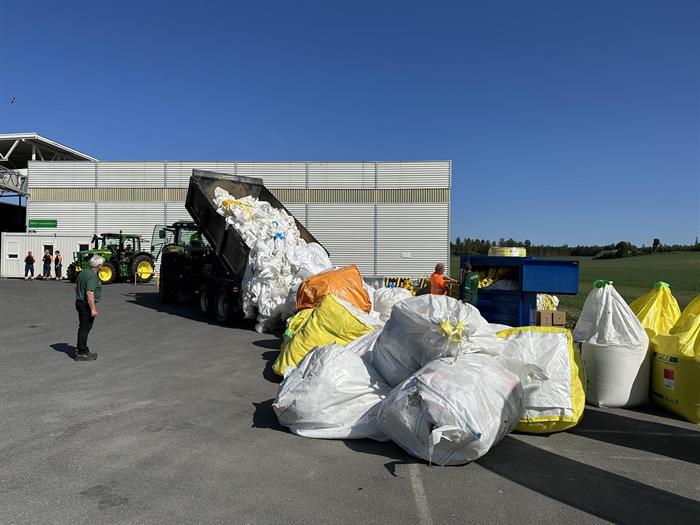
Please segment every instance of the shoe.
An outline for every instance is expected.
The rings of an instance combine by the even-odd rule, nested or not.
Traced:
[[[28,280],[29,278],[25,276],[24,279],[24,280]]]
[[[97,355],[98,354],[87,351],[89,352],[81,353],[76,353],[76,354],[74,358],[75,361],[92,361],[97,359]]]

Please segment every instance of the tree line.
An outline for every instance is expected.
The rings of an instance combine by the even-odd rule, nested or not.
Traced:
[[[639,247],[628,241],[621,241],[616,244],[598,245],[582,245],[570,246],[566,244],[562,245],[544,245],[534,244],[528,239],[523,241],[501,238],[497,241],[482,239],[463,238],[458,237],[451,244],[451,255],[487,255],[490,247],[522,247],[526,248],[528,256],[541,257],[568,256],[588,256],[604,258],[612,258],[643,255],[676,251],[700,251],[700,244],[696,238],[695,243],[686,245],[676,244],[663,244],[660,239],[654,238],[649,246],[643,245]]]

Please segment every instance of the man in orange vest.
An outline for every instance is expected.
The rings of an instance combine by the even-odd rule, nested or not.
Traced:
[[[448,285],[459,283],[456,280],[444,274],[445,267],[444,264],[440,263],[435,266],[435,272],[430,275],[431,294],[442,295],[448,295]]]

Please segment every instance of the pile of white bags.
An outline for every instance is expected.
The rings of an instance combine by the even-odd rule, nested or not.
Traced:
[[[375,346],[373,353],[372,364],[386,381],[392,386],[396,386],[413,373],[434,359],[472,352],[482,352],[499,353],[505,344],[495,334],[476,308],[447,296],[427,294],[406,299],[396,304]]]
[[[392,439],[410,454],[440,465],[462,464],[479,458],[516,426],[523,413],[525,392],[548,377],[536,366],[502,356],[505,341],[497,336],[475,308],[445,296],[425,295],[405,299],[395,304],[383,329],[374,330],[343,346],[333,344],[315,348],[294,368],[288,368],[273,406],[280,422],[296,434],[316,438],[353,438]]]
[[[292,288],[299,285],[306,278],[331,268],[332,264],[325,251],[320,245],[314,243],[308,244],[301,238],[293,217],[284,210],[273,207],[269,202],[248,196],[237,200],[222,188],[216,188],[214,202],[217,207],[217,212],[225,218],[226,223],[236,230],[250,249],[249,259],[242,281],[242,305],[245,316],[251,318],[258,312],[256,330],[261,332],[272,327],[288,315],[285,304]]]
[[[459,465],[478,459],[515,427],[523,411],[523,381],[528,382],[528,369],[537,373],[536,367],[529,367],[521,362],[487,354],[476,353],[434,360],[396,387],[381,405],[377,418],[382,431],[410,454],[440,465]]]
[[[273,408],[281,424],[287,426],[295,434],[306,437],[332,439],[349,439],[370,438],[383,441],[387,439],[379,429],[376,418],[379,403],[388,395],[391,389],[373,369],[356,353],[340,345],[332,344],[315,349],[305,357],[296,368],[289,370],[273,404]],[[370,345],[364,344],[354,346],[360,352],[368,350]],[[370,333],[360,339],[374,335]]]
[[[393,306],[399,302],[412,297],[411,292],[404,288],[390,287],[385,288],[380,288],[375,291],[373,297],[373,308],[379,315],[382,320],[386,322],[390,317]]]
[[[587,377],[586,394],[586,402],[597,406],[614,407],[622,407],[648,404],[650,372],[649,341],[646,332],[633,312],[609,281],[596,281],[594,288],[588,295],[573,334],[574,340],[581,343],[581,353]]]

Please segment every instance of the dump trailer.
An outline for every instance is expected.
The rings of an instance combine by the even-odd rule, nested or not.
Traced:
[[[293,216],[264,185],[262,179],[224,174],[195,169],[190,179],[185,206],[192,218],[192,223],[180,222],[164,228],[157,232],[160,239],[167,239],[161,250],[161,261],[159,285],[159,296],[162,303],[171,303],[193,298],[201,316],[225,322],[241,315],[241,283],[248,260],[250,250],[236,230],[225,222],[225,218],[218,213],[214,201],[215,189],[219,187],[238,199],[248,196],[269,202],[274,208],[283,209]],[[309,243],[319,243],[298,220],[294,219],[302,239]]]

